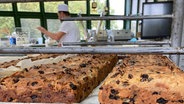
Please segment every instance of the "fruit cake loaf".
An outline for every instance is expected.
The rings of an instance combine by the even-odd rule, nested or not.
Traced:
[[[0,100],[2,102],[23,102],[30,103],[34,102],[45,103],[58,103],[56,102],[65,103],[75,103],[79,102],[88,96],[92,91],[107,75],[113,68],[117,61],[117,55],[111,54],[101,55],[97,54],[95,55],[87,54],[83,54],[85,55],[80,55],[69,58],[54,64],[42,65],[38,67],[35,66],[29,69],[26,69],[20,72],[18,72],[12,75],[1,80],[0,85],[0,95],[1,93]]]
[[[102,104],[167,104],[180,104],[184,103],[184,93],[183,89],[184,85],[184,81],[183,79],[184,73],[177,68],[172,65],[168,67],[167,65],[170,64],[165,62],[170,62],[169,59],[165,58],[165,56],[155,55],[131,55],[133,56],[129,55],[125,57],[124,57],[123,61],[119,63],[118,64],[112,71],[105,80],[103,84],[100,88],[99,95],[98,94],[99,102]],[[145,62],[146,65],[144,65]]]
[[[159,66],[168,67],[167,71],[166,69],[165,71],[174,72],[181,72],[180,68],[177,67],[179,66],[176,66],[170,59],[169,60],[167,56],[159,55],[125,55],[123,58],[123,64],[127,66],[137,67],[138,66]]]

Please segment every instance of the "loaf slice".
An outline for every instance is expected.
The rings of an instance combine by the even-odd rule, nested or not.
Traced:
[[[113,68],[117,61],[117,55],[111,54],[102,55],[98,54],[94,55],[88,54],[84,54],[68,58],[58,63],[38,66],[40,67],[35,66],[29,69],[25,69],[24,71],[18,72],[12,75],[1,80],[0,89],[0,95],[1,93],[0,100],[2,102],[23,102],[30,103],[34,102],[43,103],[58,103],[56,102],[65,103],[76,103],[81,101],[89,95],[92,91],[107,75]]]
[[[105,80],[103,84],[100,88],[99,95],[99,102],[102,104],[167,104],[177,104],[184,103],[184,91],[182,90],[184,86],[184,82],[183,78],[184,74],[181,70],[180,72],[178,68],[179,67],[169,66],[166,65],[170,64],[165,62],[169,62],[165,56],[151,55],[142,55],[138,56],[134,55],[129,55],[124,58],[124,60],[119,63],[108,76]],[[144,60],[147,58],[149,60]],[[159,62],[159,64],[155,63]],[[133,61],[133,64],[129,64],[132,63]]]

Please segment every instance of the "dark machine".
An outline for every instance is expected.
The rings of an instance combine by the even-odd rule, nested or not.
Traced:
[[[171,34],[171,31],[172,19],[144,19],[142,22],[142,28],[141,32],[142,32],[141,38],[144,39],[154,39],[158,38],[162,39],[165,38],[169,38]],[[143,6],[143,15],[169,15],[173,13],[173,2],[151,2],[149,3],[144,3]]]

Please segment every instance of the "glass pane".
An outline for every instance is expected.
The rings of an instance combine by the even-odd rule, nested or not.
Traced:
[[[99,26],[100,21],[93,21],[91,22],[92,26],[92,30],[97,30],[97,26],[98,28]],[[104,21],[101,23],[100,30],[105,30],[106,29],[105,26],[105,21]]]
[[[57,19],[47,19],[47,21],[48,31],[53,32],[58,32],[60,25],[61,22]]]
[[[91,22],[92,24],[92,30],[94,31],[90,31],[90,36],[94,37],[95,35],[95,39],[93,40],[98,41],[106,41],[107,39],[107,38],[106,24],[105,23],[107,22],[103,21],[93,21]],[[98,34],[97,32],[98,29]],[[100,24],[101,22],[101,26]]]
[[[131,32],[134,32],[132,33],[136,35],[136,29],[137,25],[135,24],[138,22],[134,21],[131,21]]]
[[[172,0],[156,0],[160,2],[161,1],[174,1]]]
[[[81,40],[82,40],[86,39],[87,35],[86,37],[87,34],[85,33],[87,32],[86,25],[86,21],[78,21],[76,22],[78,27],[79,27]]]
[[[79,13],[86,14],[86,1],[68,1],[68,4],[70,13],[77,13],[78,14]]]
[[[132,15],[136,15],[137,14],[138,6],[138,1],[137,0],[133,0],[132,3]]]
[[[116,2],[113,1],[115,0],[109,0],[110,4],[110,14],[113,15],[124,15],[124,11],[126,10],[124,10],[125,6],[125,0],[116,0]]]
[[[45,12],[48,12],[57,13],[58,9],[57,11],[57,8],[59,4],[64,4],[64,2],[44,2]]]
[[[142,6],[145,1],[146,0],[140,0],[139,4],[140,10],[139,8],[139,13],[142,13]]]
[[[33,3],[17,3],[18,9],[18,11],[22,11],[33,12],[40,12],[40,10],[39,3],[35,2]]]
[[[9,3],[4,3],[0,4],[0,11],[12,11],[12,5]]]
[[[111,24],[110,22],[111,26],[111,29],[118,30],[122,30],[123,28],[123,24],[124,24],[123,20],[111,20]]]
[[[148,0],[148,2],[154,2],[154,0]]]
[[[103,10],[104,12],[104,8],[106,7],[106,0],[94,0],[92,1],[92,0],[90,2],[90,8],[91,6],[90,10],[90,14],[100,14]],[[92,6],[92,5],[93,2],[94,1],[97,3],[97,8],[93,9]]]
[[[4,38],[10,36],[14,30],[15,24],[14,26],[15,22],[14,24],[14,18],[12,17],[0,17],[0,23],[1,21],[0,30],[0,38]]]
[[[31,38],[36,39],[41,38],[41,35],[40,30],[39,32],[36,28],[40,26],[40,19],[21,19],[21,26],[29,29],[30,33],[30,38],[33,39]]]

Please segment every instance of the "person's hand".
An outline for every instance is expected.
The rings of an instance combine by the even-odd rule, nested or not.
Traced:
[[[41,31],[43,33],[47,32],[46,31],[46,29],[40,26],[41,27],[37,27],[37,29]]]

